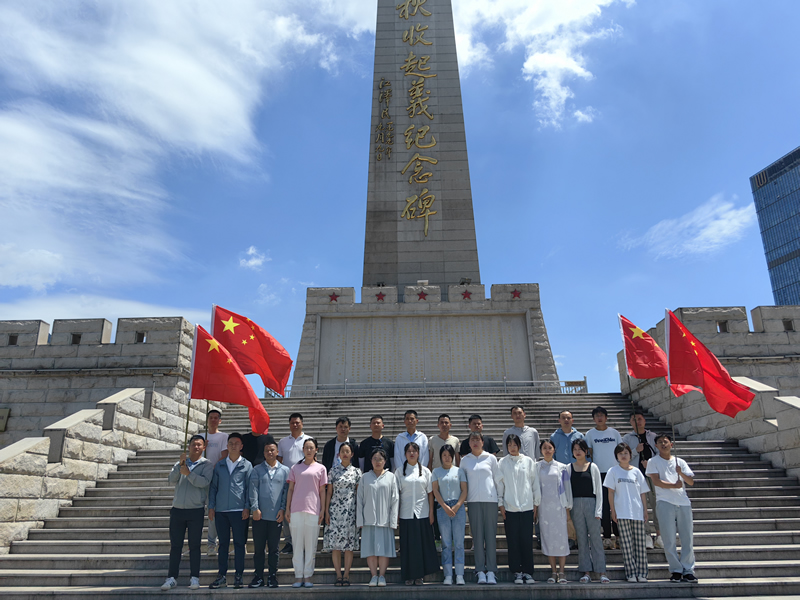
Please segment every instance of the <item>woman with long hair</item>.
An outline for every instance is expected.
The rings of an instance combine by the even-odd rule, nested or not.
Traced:
[[[324,517],[325,490],[327,482],[327,473],[323,465],[316,462],[318,444],[314,438],[307,438],[303,444],[304,459],[291,467],[288,479],[289,485],[287,504],[286,521],[290,524],[293,542],[293,563],[296,581],[292,587],[313,587],[311,580],[315,566],[315,558],[320,526]]]
[[[591,571],[600,574],[600,583],[611,583],[606,574],[606,563],[603,545],[601,523],[603,504],[602,481],[599,467],[593,462],[587,462],[588,445],[584,439],[573,441],[572,450],[575,462],[570,465],[570,482],[573,499],[571,517],[576,530],[579,558],[578,570],[583,572],[580,583],[591,583]]]
[[[394,532],[398,525],[399,495],[396,477],[388,470],[389,460],[387,453],[382,447],[378,447],[367,460],[371,461],[373,469],[363,475],[357,490],[357,510],[356,515],[357,525],[361,530],[361,557],[366,558],[371,574],[370,587],[386,587],[385,575],[390,559],[396,556]]]
[[[516,434],[510,433],[506,439],[506,449],[508,454],[500,460],[498,466],[499,474],[496,481],[498,499],[501,515],[504,521],[508,548],[509,571],[514,574],[514,584],[533,584],[533,558],[534,508],[539,502],[538,475],[535,462],[528,456],[521,454],[522,442]]]
[[[548,438],[540,442],[540,448],[543,460],[538,463],[538,475],[540,503],[534,510],[540,526],[542,552],[548,559],[552,572],[547,581],[551,583],[567,584],[565,569],[566,558],[569,554],[568,531],[567,522],[572,504],[572,493],[567,465],[554,460],[555,446]]]
[[[439,563],[433,535],[433,506],[431,473],[420,461],[420,448],[417,443],[411,442],[405,446],[405,459],[402,469],[395,472],[400,498],[399,519],[401,566],[401,575],[407,585],[423,585],[424,576],[439,571]]]
[[[331,551],[333,564],[337,578],[335,586],[350,586],[349,575],[353,560],[353,553],[359,549],[359,538],[356,523],[356,499],[357,489],[362,476],[361,471],[351,463],[354,453],[353,445],[347,441],[342,443],[339,449],[339,462],[331,468],[327,490],[325,520],[326,524],[323,541],[323,551]],[[344,573],[342,576],[342,554],[344,552]]]

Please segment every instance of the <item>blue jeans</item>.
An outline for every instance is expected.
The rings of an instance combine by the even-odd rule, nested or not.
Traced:
[[[693,519],[691,506],[679,506],[659,499],[656,504],[665,554],[667,558],[670,572],[684,574],[694,574],[695,566],[695,561],[693,549]],[[681,540],[681,550],[679,558],[676,547],[676,528]]]
[[[465,555],[464,546],[466,519],[466,511],[463,504],[453,517],[448,516],[440,506],[437,510],[437,517],[442,540],[442,553],[441,553],[444,576],[452,576],[453,562],[453,551],[455,555],[455,569],[456,575],[464,576]],[[447,505],[451,507],[456,504],[457,500],[446,501]]]

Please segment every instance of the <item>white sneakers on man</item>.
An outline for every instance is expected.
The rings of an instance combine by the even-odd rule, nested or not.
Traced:
[[[486,576],[486,583],[490,585],[496,585],[497,583],[496,578],[494,572],[489,571]]]
[[[198,590],[200,586],[200,582],[198,577],[191,577],[190,582],[190,586],[188,587],[192,590]]]
[[[655,548],[662,549],[664,549],[664,544],[661,535],[658,535],[655,540],[654,544]]]
[[[452,576],[445,576],[443,580],[443,585],[445,585],[449,586],[453,584]]]
[[[654,549],[654,544],[653,539],[650,535],[646,535],[646,549]]]
[[[486,578],[486,574],[483,572],[478,572],[477,575],[477,583],[480,584],[486,584],[487,582]]]
[[[456,585],[465,585],[465,581],[463,575],[456,575]]]

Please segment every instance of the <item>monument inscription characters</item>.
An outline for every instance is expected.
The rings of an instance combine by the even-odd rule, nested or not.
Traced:
[[[480,277],[451,0],[378,0],[373,94],[363,280],[360,303],[353,288],[308,288],[306,315],[292,386],[292,395],[314,394],[352,386],[390,388],[393,384],[494,386],[515,382],[522,385],[559,380],[540,306],[538,284],[493,285],[488,299]]]
[[[480,277],[464,122],[451,0],[379,0],[378,6],[371,129],[372,137],[367,204],[363,286],[399,286],[401,297],[405,286],[423,280],[446,286],[467,279],[479,285]]]

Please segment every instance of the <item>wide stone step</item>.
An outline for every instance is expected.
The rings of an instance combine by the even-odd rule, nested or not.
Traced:
[[[40,569],[42,573],[57,570],[81,571],[86,569],[105,570],[126,569],[138,570],[153,569],[162,569],[162,578],[168,566],[168,555],[164,554],[140,555],[136,554],[84,554],[79,556],[55,554],[8,554],[0,562],[0,573],[10,572],[14,573],[21,569]],[[695,555],[698,563],[709,562],[721,563],[746,561],[768,570],[776,566],[791,563],[794,569],[800,569],[796,546],[773,546],[731,548],[712,547],[696,549]],[[653,567],[666,566],[663,550],[648,550],[648,561]],[[616,568],[622,568],[622,557],[620,551],[607,551],[607,562]],[[217,569],[217,557],[208,557],[203,553],[200,567],[205,570]],[[507,565],[507,554],[505,549],[498,549],[498,565]],[[574,569],[577,564],[577,553],[573,551],[567,559],[567,564]],[[467,566],[474,565],[474,554],[468,550],[465,554],[465,562]],[[540,566],[546,562],[540,552],[536,550],[534,562]],[[289,568],[291,557],[284,557],[280,560]],[[252,555],[248,552],[246,560],[248,566],[252,565]],[[390,564],[399,566],[399,557],[391,560]],[[230,568],[233,568],[233,552],[229,557]]]
[[[704,473],[695,473],[694,486],[685,486],[690,495],[695,491],[699,489],[724,488],[759,487],[779,487],[785,489],[800,489],[797,479],[792,477],[765,476],[750,475],[743,473],[737,476],[736,475],[728,476],[721,475],[713,477],[708,477],[708,472]]]
[[[110,538],[102,539],[95,535],[85,535],[79,538],[61,540],[45,539],[34,539],[12,542],[11,554],[149,554],[168,554],[170,546],[167,533],[161,529],[159,537],[152,536],[141,539],[130,539]],[[695,548],[726,546],[766,546],[800,544],[800,532],[792,530],[764,532],[696,532],[694,539]],[[508,548],[504,528],[497,535],[497,549],[504,549]],[[465,536],[465,545],[468,550],[473,547],[472,535],[468,532]],[[252,538],[247,543],[248,553],[253,551]],[[318,542],[318,551],[322,551],[322,538]],[[609,560],[614,556],[614,552],[609,550]]]
[[[615,582],[605,585],[585,585],[577,584],[565,586],[543,583],[532,588],[502,582],[495,586],[479,586],[470,582],[467,586],[445,587],[435,583],[409,588],[392,582],[388,587],[376,590],[363,584],[356,584],[346,588],[327,586],[308,589],[270,590],[229,589],[209,590],[206,586],[213,578],[213,574],[202,573],[200,579],[204,587],[196,591],[188,590],[186,576],[179,579],[180,587],[169,592],[170,597],[180,596],[209,599],[228,598],[232,594],[248,594],[258,598],[265,593],[275,597],[290,597],[294,600],[317,600],[323,596],[340,599],[372,600],[378,592],[383,600],[403,600],[410,598],[421,600],[435,593],[437,597],[456,600],[463,598],[486,600],[529,600],[535,593],[535,598],[543,600],[564,600],[568,598],[591,600],[625,599],[690,598],[701,596],[709,600],[734,596],[748,596],[753,600],[770,600],[775,597],[800,593],[800,577],[789,577],[777,579],[768,577],[740,578],[704,578],[699,585],[675,584],[651,578],[648,583],[634,584]],[[128,599],[151,598],[162,594],[157,588],[164,580],[158,581],[158,575],[152,574],[156,582],[144,588],[144,582],[131,583],[120,589],[111,585],[88,588],[80,585],[53,587],[23,585],[4,588],[4,596],[18,600],[38,600],[43,597],[59,598],[59,600],[99,600],[124,598]]]
[[[48,540],[159,540],[168,539],[168,518],[152,520],[151,526],[131,527],[116,526],[116,520],[110,519],[105,522],[106,528],[99,528],[104,524],[93,518],[90,522],[83,521],[70,528],[54,528],[30,529],[28,539],[33,541]],[[757,532],[766,533],[778,531],[800,531],[800,518],[787,518],[783,519],[721,519],[704,521],[694,520],[694,534],[730,532],[735,534],[741,532]],[[504,526],[501,522],[498,526],[498,534],[504,534]]]

